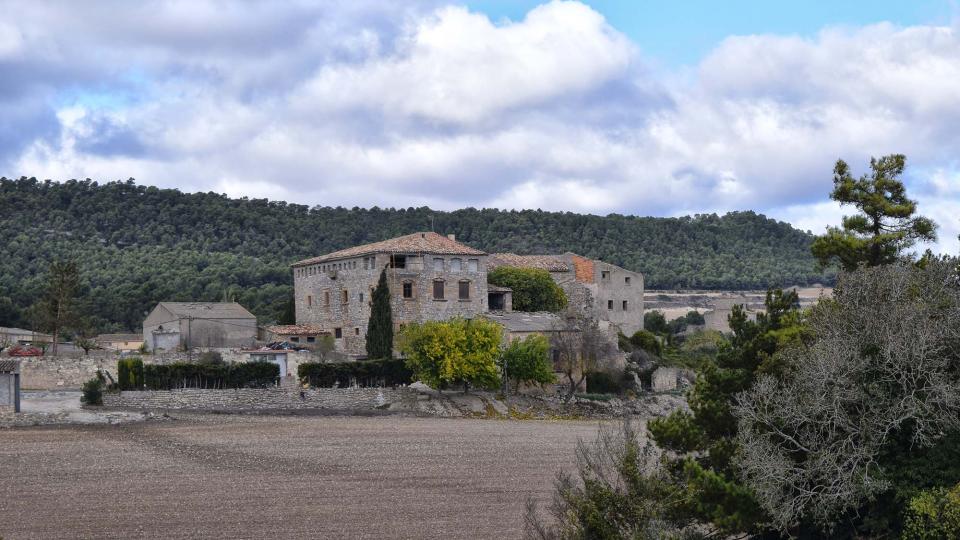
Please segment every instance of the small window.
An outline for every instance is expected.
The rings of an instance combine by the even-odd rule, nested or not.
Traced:
[[[315,343],[316,339],[316,337],[314,336],[308,336],[307,338],[307,342],[310,343]]]
[[[468,259],[467,264],[467,271],[473,273],[479,272],[478,271],[478,259]]]
[[[348,291],[344,289],[341,293],[342,297],[342,303],[346,304],[347,302],[348,304],[349,298]]]
[[[391,267],[393,268],[402,269],[406,267],[406,255],[391,255]]]
[[[459,300],[470,300],[470,281],[459,281]]]
[[[613,310],[613,300],[608,300],[608,310]]]
[[[623,279],[625,279],[625,283],[628,287],[631,283],[631,277],[629,276],[627,276]]]
[[[290,339],[290,341],[295,343],[299,343],[300,339],[298,336],[291,336]]]
[[[360,329],[359,327],[355,327],[355,335],[359,336],[360,334]]]
[[[358,292],[358,298],[360,303],[362,303],[364,299],[364,293],[360,292],[359,294]]]
[[[445,282],[441,280],[433,281],[433,299],[440,300],[444,299],[444,292]]]
[[[312,307],[312,296],[310,295],[309,294],[306,298],[308,307]]]
[[[402,285],[402,292],[403,298],[408,299],[413,298],[413,282],[404,282]]]
[[[601,278],[604,280],[608,280],[610,277],[610,272],[608,271],[601,271]]]
[[[324,291],[324,306],[329,307],[330,303],[330,295],[329,291]]]
[[[364,257],[363,260],[363,268],[364,270],[368,269],[368,258]]]
[[[450,260],[450,271],[453,272],[461,272],[461,259],[457,258],[455,258]]]
[[[622,309],[623,311],[627,311],[628,309],[628,302],[629,301],[626,300],[622,301]]]
[[[434,267],[434,271],[441,272],[443,271],[444,267],[444,259],[442,258],[434,258],[433,261]]]
[[[334,337],[337,339],[341,339],[342,337],[342,328],[335,328],[334,331]]]

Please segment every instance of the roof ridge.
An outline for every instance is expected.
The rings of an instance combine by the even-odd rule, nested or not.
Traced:
[[[408,234],[379,241],[346,248],[323,255],[294,262],[291,266],[296,267],[339,259],[350,258],[379,253],[423,253],[457,255],[474,255],[481,256],[487,254],[481,250],[466,245],[456,240],[432,231]]]

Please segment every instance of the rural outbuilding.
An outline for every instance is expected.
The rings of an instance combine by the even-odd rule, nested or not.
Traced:
[[[12,410],[15,412],[20,412],[20,385],[19,360],[0,359],[0,411],[7,410]]]
[[[257,331],[256,317],[237,303],[185,302],[160,302],[143,322],[143,336],[146,349],[150,351],[170,351],[202,347],[206,348],[249,347],[253,345],[256,339]]]

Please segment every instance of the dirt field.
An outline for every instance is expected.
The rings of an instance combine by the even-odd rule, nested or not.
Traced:
[[[173,421],[104,426],[39,427],[0,431],[0,538],[46,538],[515,538],[521,535],[524,504],[529,495],[546,501],[557,469],[571,466],[576,439],[595,437],[597,422],[507,421],[395,417],[267,417],[198,415]]]

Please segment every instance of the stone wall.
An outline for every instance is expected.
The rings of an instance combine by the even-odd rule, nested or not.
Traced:
[[[372,292],[378,281],[381,270],[389,264],[389,255],[378,254],[370,265],[369,256],[344,259],[294,269],[295,307],[297,324],[316,324],[334,335],[337,350],[353,355],[365,355],[367,325],[370,316]],[[387,278],[390,289],[393,325],[430,320],[444,320],[457,316],[471,317],[487,311],[487,281],[486,256],[425,254],[421,256],[407,255],[405,268],[387,268]],[[433,298],[434,281],[444,281],[444,299],[438,300]],[[459,299],[459,285],[460,281],[469,282],[469,299]],[[403,283],[411,283],[412,298],[403,298]],[[452,265],[454,259],[460,260],[460,271],[453,271]],[[474,272],[467,262],[472,260],[478,261]],[[336,337],[336,329],[340,329],[340,337]],[[297,270],[304,270],[307,274],[301,275]]]
[[[166,391],[128,391],[104,394],[104,406],[143,409],[220,410],[285,410],[318,409],[353,411],[385,408],[392,403],[408,400],[417,401],[417,392],[407,388],[324,388],[304,390],[302,393],[281,388],[243,389],[213,390],[190,389]]]
[[[677,389],[678,383],[679,370],[675,368],[660,367],[653,372],[651,378],[651,383],[652,391],[657,392],[662,392],[673,391]]]

